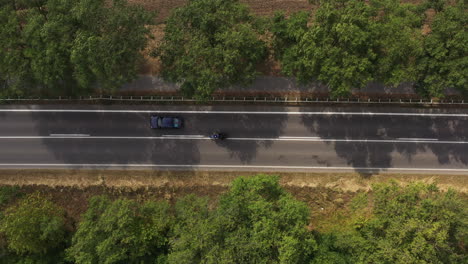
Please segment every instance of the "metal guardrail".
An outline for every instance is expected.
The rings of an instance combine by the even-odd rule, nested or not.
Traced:
[[[360,104],[400,104],[443,105],[468,105],[468,101],[463,100],[443,99],[439,100],[425,99],[382,99],[338,98],[336,99],[315,97],[317,98],[301,97],[248,97],[220,96],[215,96],[205,101],[208,102],[237,102],[241,103],[246,102],[269,103],[327,103]],[[197,100],[192,98],[188,98],[181,96],[114,96],[108,95],[110,96],[68,97],[45,98],[37,97],[16,97],[0,98],[0,102],[21,101],[103,101],[121,101],[144,102],[197,102]]]

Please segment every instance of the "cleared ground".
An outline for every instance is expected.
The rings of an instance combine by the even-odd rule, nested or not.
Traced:
[[[212,205],[216,204],[220,194],[226,191],[231,181],[238,176],[248,176],[257,174],[257,172],[242,172],[190,171],[121,170],[0,170],[0,185],[20,185],[22,194],[38,191],[50,196],[53,201],[65,208],[72,222],[76,221],[86,209],[88,200],[91,196],[103,194],[113,197],[126,197],[139,200],[158,199],[163,199],[173,203],[180,197],[190,194],[209,197]],[[281,176],[281,184],[298,199],[307,203],[311,209],[312,222],[318,225],[310,228],[321,228],[322,222],[325,227],[328,219],[336,217],[337,210],[346,207],[351,199],[359,192],[369,190],[372,184],[394,180],[404,184],[416,181],[428,183],[437,183],[442,190],[452,188],[468,196],[468,177],[464,175],[431,175],[383,173],[376,175],[369,175],[354,173],[294,173],[262,172],[268,174]]]

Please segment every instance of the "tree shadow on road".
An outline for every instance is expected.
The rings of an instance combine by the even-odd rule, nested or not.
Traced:
[[[78,164],[171,164],[175,165],[184,164],[198,164],[200,160],[200,155],[196,141],[190,140],[133,139],[72,139],[44,139],[42,142],[53,155],[57,163]],[[39,133],[43,135],[58,134],[88,134],[92,136],[133,136],[137,137],[160,136],[167,131],[154,131],[149,126],[149,114],[144,113],[131,115],[122,113],[109,115],[104,113],[67,113],[66,115],[57,113],[32,113],[32,117]]]
[[[453,141],[466,141],[468,137],[468,118],[428,117],[368,116],[332,115],[328,116],[320,115],[302,115],[302,122],[312,134],[324,139],[355,139],[402,140],[406,138],[429,139],[437,139]],[[438,164],[429,164],[433,166],[466,166],[468,162],[468,144],[448,144],[401,142],[370,143],[364,142],[326,142],[327,145],[333,146],[338,156],[342,158],[359,173],[377,173],[391,167],[399,167],[395,160],[396,155],[410,164],[417,155],[435,155]]]
[[[250,114],[232,114],[218,115],[198,115],[194,117],[193,124],[205,124],[191,128],[200,134],[208,136],[215,131],[220,131],[227,134],[228,137],[245,138],[259,138],[259,140],[237,140],[233,141],[227,140],[215,140],[216,145],[225,148],[229,153],[231,158],[239,161],[243,164],[248,164],[252,163],[260,149],[269,149],[272,145],[274,141],[264,140],[260,138],[277,138],[282,134],[285,126],[288,119],[288,115],[272,115]],[[218,123],[222,118],[222,124]]]

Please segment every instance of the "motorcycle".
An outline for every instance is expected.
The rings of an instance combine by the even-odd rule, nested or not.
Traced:
[[[209,137],[214,140],[222,140],[226,138],[226,134],[224,133],[218,132],[214,132],[216,133],[211,134]]]

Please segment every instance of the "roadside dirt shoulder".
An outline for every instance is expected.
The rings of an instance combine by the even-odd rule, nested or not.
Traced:
[[[40,192],[50,197],[50,199],[65,209],[72,225],[78,221],[82,213],[86,210],[89,198],[96,195],[106,195],[115,199],[124,197],[141,201],[150,200],[166,200],[172,204],[180,197],[190,194],[207,197],[212,207],[216,205],[221,194],[226,192],[231,181],[239,176],[248,176],[258,174],[257,172],[176,171],[130,170],[26,170],[0,170],[0,185],[17,185],[21,194]],[[363,175],[356,173],[292,173],[262,172],[266,174],[282,176],[280,182],[288,192],[298,199],[308,204],[311,209],[311,223],[325,223],[334,217],[341,209],[346,208],[353,197],[359,193],[370,189],[372,184],[394,180],[404,184],[416,181],[428,183],[437,183],[442,190],[452,188],[467,196],[468,192],[468,178],[464,175],[439,175],[395,174]]]

